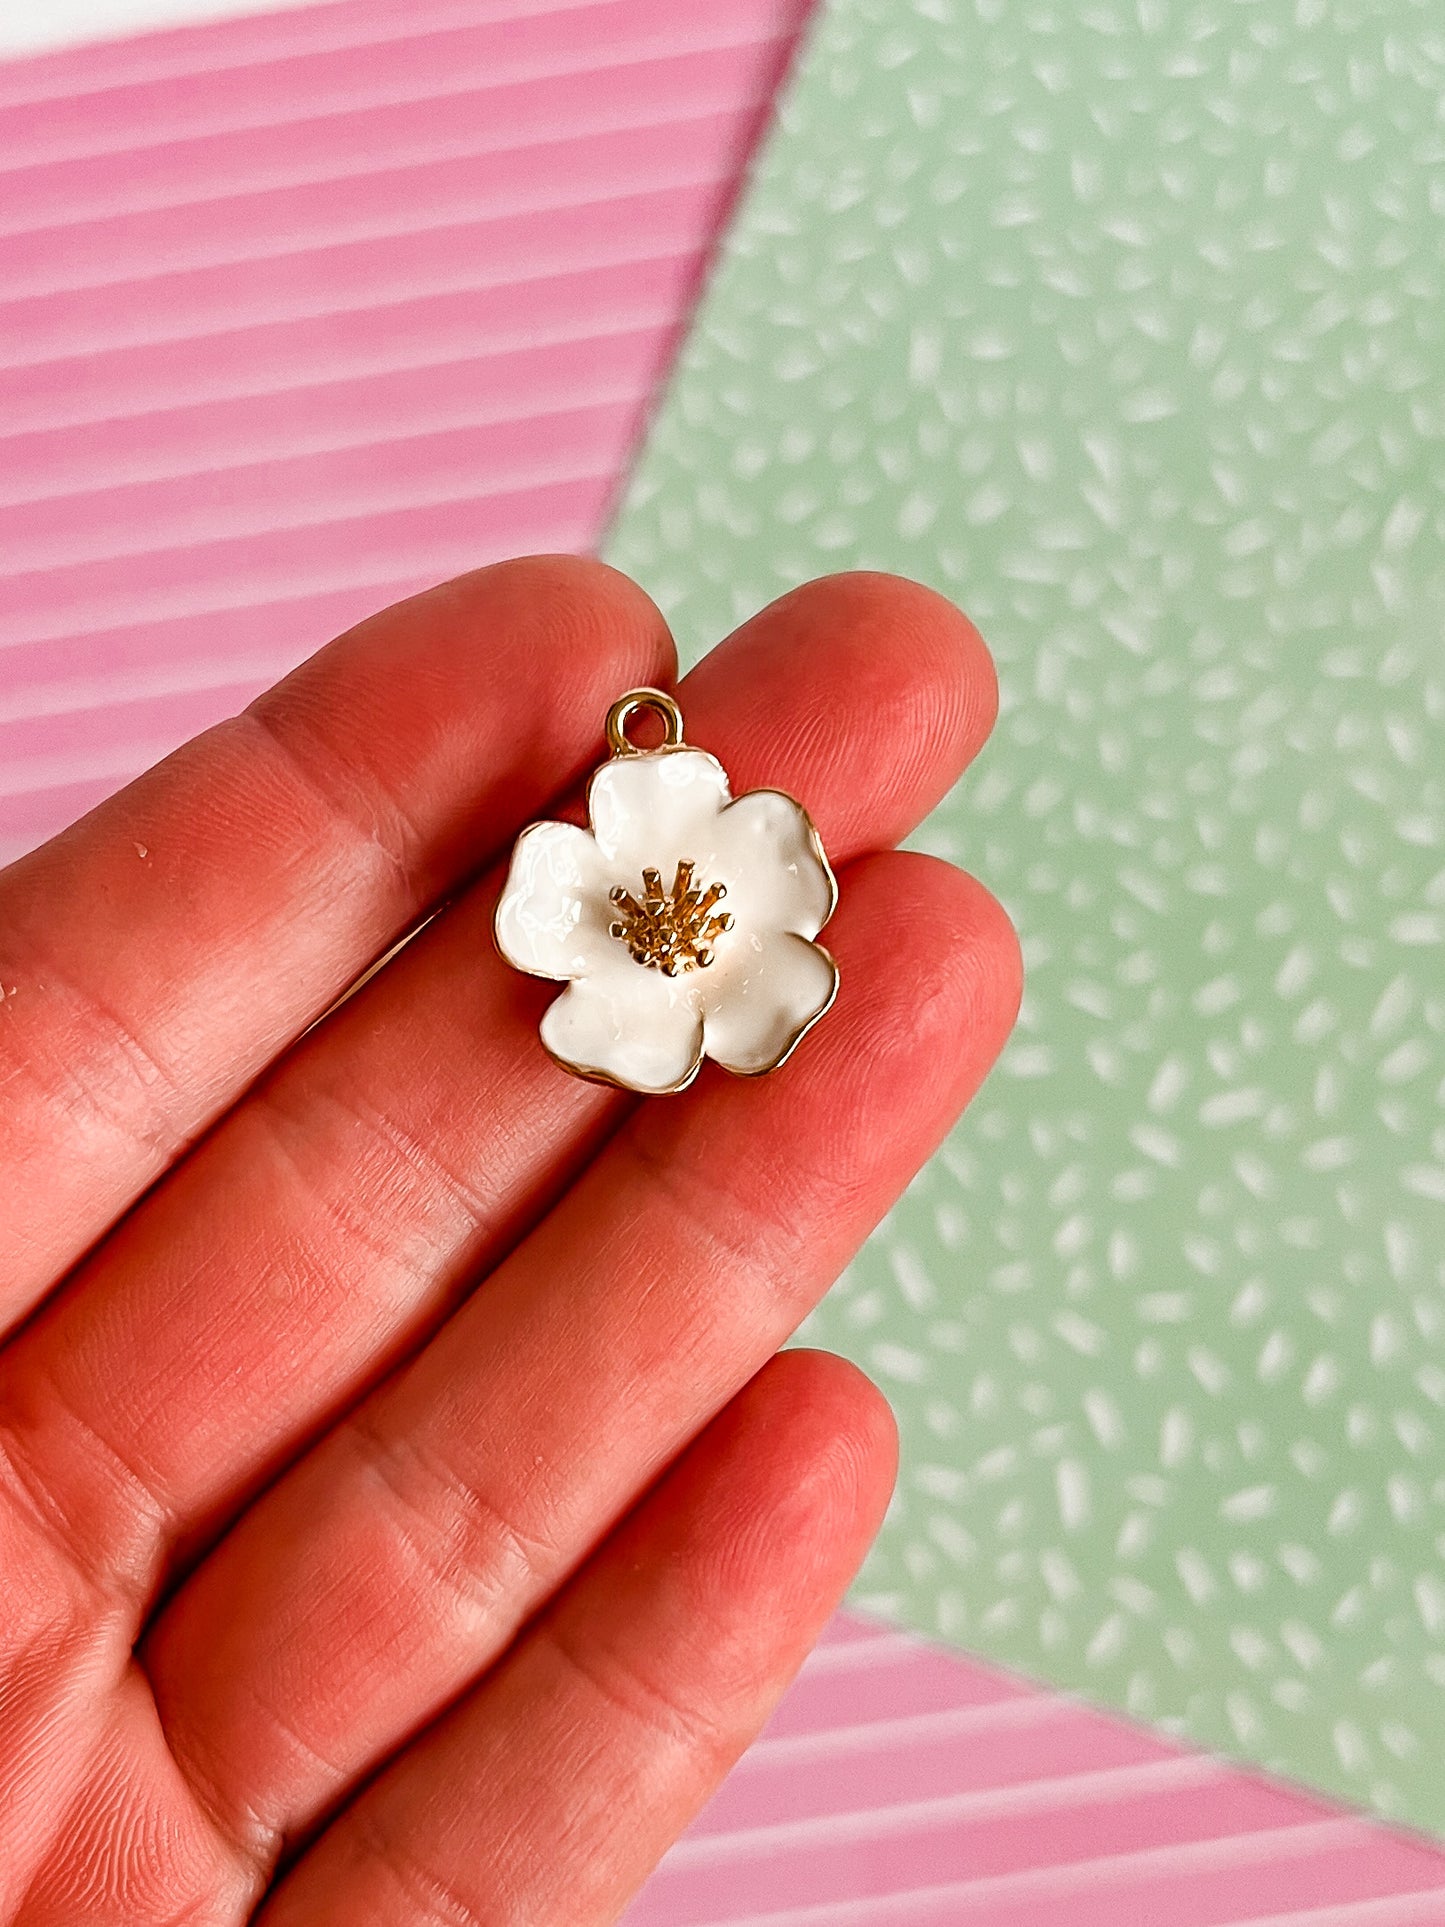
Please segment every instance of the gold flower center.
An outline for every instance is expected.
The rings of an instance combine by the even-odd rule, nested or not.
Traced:
[[[693,889],[694,862],[686,859],[679,861],[671,890],[664,891],[660,871],[646,867],[642,874],[642,895],[640,899],[619,884],[610,891],[610,901],[622,913],[608,925],[611,936],[624,942],[636,962],[674,976],[696,967],[707,967],[713,960],[716,937],[731,928],[734,920],[728,912],[716,912],[716,905],[726,896],[726,886],[715,882],[702,889]]]

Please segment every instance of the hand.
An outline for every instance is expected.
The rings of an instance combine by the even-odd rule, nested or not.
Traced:
[[[1009,924],[981,887],[931,858],[883,853],[939,799],[986,735],[996,700],[989,661],[969,624],[930,591],[878,576],[836,577],[786,596],[731,637],[681,687],[690,738],[719,754],[740,789],[776,783],[807,802],[840,869],[841,904],[825,936],[843,972],[839,1003],[782,1072],[755,1082],[708,1071],[689,1094],[641,1103],[561,1074],[535,1037],[550,989],[504,967],[489,936],[497,869],[517,829],[598,759],[604,709],[623,688],[670,679],[672,645],[652,603],[601,564],[549,557],[493,567],[392,608],[332,644],[240,716],[203,735],[0,878],[0,1918],[16,1927],[427,1927],[612,1921],[762,1722],[850,1579],[893,1481],[892,1423],[877,1392],[840,1360],[802,1351],[773,1356],[975,1090],[1014,1018],[1020,970]],[[352,998],[310,1026],[429,906],[451,904]]]

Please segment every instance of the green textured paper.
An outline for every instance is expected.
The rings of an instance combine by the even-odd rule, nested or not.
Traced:
[[[1445,1830],[1445,739],[1445,12],[1436,0],[839,0],[818,23],[633,482],[608,553],[658,595],[690,656],[786,586],[837,567],[882,566],[928,580],[969,607],[999,658],[1005,706],[994,743],[919,841],[974,868],[1010,907],[1026,945],[1030,983],[1020,1033],[967,1120],[808,1328],[858,1360],[892,1395],[905,1433],[903,1482],[859,1597],[929,1631],[1391,1814]]]

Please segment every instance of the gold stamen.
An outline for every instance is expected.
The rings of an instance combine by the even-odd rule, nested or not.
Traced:
[[[641,901],[620,884],[610,890],[609,899],[622,914],[608,925],[610,935],[626,943],[633,959],[673,977],[693,968],[707,968],[714,960],[716,939],[734,926],[730,912],[715,912],[715,906],[727,895],[726,885],[715,882],[700,892],[692,887],[696,866],[690,858],[678,861],[671,889],[664,891],[660,871],[646,867],[642,873],[643,892]]]

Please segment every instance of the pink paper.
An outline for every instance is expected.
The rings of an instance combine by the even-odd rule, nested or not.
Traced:
[[[807,0],[607,0],[591,5],[559,0],[347,0],[0,65],[0,861],[43,838],[185,737],[235,708],[341,627],[425,583],[515,551],[593,547],[806,10]]]
[[[840,1614],[771,1723],[627,1916],[627,1927],[1133,1927],[1438,1927],[1445,1922],[1445,1854],[1302,1793],[1173,1746],[1142,1730],[903,1633]]]

